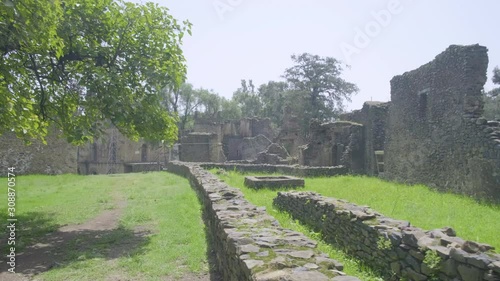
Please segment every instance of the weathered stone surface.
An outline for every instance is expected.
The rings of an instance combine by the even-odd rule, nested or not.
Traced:
[[[458,272],[457,271],[457,264],[455,260],[451,259],[447,259],[447,260],[441,263],[441,267],[440,268],[443,273],[450,277],[454,277],[457,276]]]
[[[293,281],[328,281],[329,279],[327,276],[319,272],[315,271],[305,271],[301,272],[294,272],[290,277],[288,280]]]
[[[314,253],[312,250],[307,250],[303,251],[293,251],[287,254],[290,256],[297,258],[304,259],[308,259],[313,257]]]
[[[337,261],[329,258],[321,257],[316,257],[315,260],[316,263],[327,267],[329,269],[334,269],[342,271],[343,269],[343,265]]]
[[[479,243],[472,241],[467,241],[462,245],[461,249],[469,253],[473,253],[484,252],[494,249],[495,248],[491,246],[486,244]]]
[[[442,190],[448,190],[498,202],[500,201],[500,174],[497,170],[500,166],[500,154],[495,153],[498,137],[485,136],[484,130],[497,125],[481,117],[484,103],[482,90],[487,78],[488,56],[486,47],[478,45],[462,46],[452,45],[430,62],[416,69],[394,77],[391,81],[391,102],[387,121],[384,151],[385,178],[408,183],[421,183],[428,184]]]
[[[241,191],[230,187],[202,168],[198,164],[175,162],[170,162],[168,166],[169,171],[188,177],[193,187],[197,192],[203,204],[203,214],[211,240],[212,248],[216,253],[216,265],[224,280],[252,281],[257,280],[329,280],[338,275],[332,271],[332,263],[335,270],[342,267],[339,263],[332,260],[328,262],[328,256],[316,249],[316,242],[306,237],[301,233],[280,227],[279,223],[271,216],[266,213],[265,208],[258,208],[245,200]]]
[[[348,169],[344,166],[326,167],[313,167],[293,165],[276,165],[260,164],[256,164],[220,163],[200,163],[200,167],[201,166],[207,169],[217,168],[221,169],[230,170],[235,170],[243,172],[255,172],[276,173],[289,175],[293,175],[299,177],[329,176],[334,176],[343,175],[348,173]]]
[[[363,126],[354,122],[344,121],[338,121],[325,123],[321,124],[317,119],[312,119],[310,125],[310,142],[306,145],[300,147],[299,160],[299,164],[307,166],[336,166],[340,165],[348,167],[354,173],[364,173],[365,169],[364,167],[363,148],[364,150]]]
[[[245,186],[256,189],[261,189],[266,188],[270,189],[285,188],[293,188],[304,187],[304,179],[291,176],[287,176],[281,175],[283,176],[246,176],[244,182]]]
[[[427,280],[427,276],[426,276],[415,271],[409,268],[407,270],[410,280],[420,281],[424,281]]]
[[[258,253],[260,250],[260,248],[254,245],[250,244],[245,244],[240,247],[240,252],[243,253]]]
[[[483,273],[478,269],[470,266],[463,265],[459,265],[458,267],[458,271],[462,280],[467,281],[478,281],[482,280]]]
[[[34,141],[28,146],[20,139],[10,132],[6,132],[0,136],[0,176],[7,176],[7,167],[16,167],[15,175],[36,174],[50,174],[77,173],[77,147],[70,144],[62,136],[63,133],[53,127],[51,127],[47,136],[47,146],[38,140]]]
[[[446,228],[426,232],[421,229],[407,225],[400,228],[401,224],[376,212],[365,206],[357,206],[346,201],[332,198],[326,198],[315,192],[306,192],[292,191],[290,192],[279,192],[273,203],[277,208],[288,212],[296,219],[310,226],[316,231],[321,231],[326,241],[333,243],[348,253],[355,256],[370,266],[383,273],[385,281],[395,277],[413,280],[427,280],[431,277],[437,277],[445,281],[465,281],[459,274],[458,267],[462,268],[460,274],[472,278],[477,275],[486,276],[491,280],[500,276],[497,272],[500,259],[500,255],[490,254],[470,254],[455,246],[463,240],[458,237],[450,237],[446,233],[454,235],[452,231]],[[370,220],[358,220],[363,213],[376,215]],[[426,259],[427,255],[432,255],[434,251],[439,258]],[[316,257],[316,264],[323,265],[322,259]]]
[[[495,261],[491,263],[487,266],[490,268],[494,271],[500,274],[500,261]]]
[[[402,233],[402,239],[403,243],[408,245],[412,247],[419,247],[418,243],[419,239],[420,239],[426,235],[423,231],[419,230],[415,230],[407,231],[403,230]]]
[[[260,266],[264,265],[264,261],[260,260],[244,260],[245,263],[248,269],[254,269],[252,268]]]

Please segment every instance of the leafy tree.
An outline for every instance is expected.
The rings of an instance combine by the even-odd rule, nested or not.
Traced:
[[[190,33],[190,22],[179,23],[169,14],[167,9],[152,3],[137,4],[116,0],[69,0],[61,1],[7,0],[0,7],[0,35],[5,39],[0,45],[0,133],[13,130],[21,139],[44,138],[49,124],[54,124],[63,131],[69,141],[78,144],[97,136],[112,123],[126,136],[136,140],[139,136],[149,139],[173,141],[176,137],[176,120],[162,108],[160,90],[168,85],[173,88],[179,87],[186,75],[185,60],[180,47],[185,32]]]
[[[192,84],[185,83],[178,89],[171,90],[165,89],[164,91],[163,104],[166,109],[174,114],[179,117],[179,129],[183,130],[187,128],[189,123],[193,122],[193,115],[201,103],[199,91],[194,89]]]
[[[500,84],[500,70],[497,65],[497,67],[494,68],[493,72],[493,76],[492,80],[494,84]]]
[[[344,101],[349,101],[353,94],[357,93],[358,89],[356,85],[346,81],[340,77],[343,70],[343,65],[337,59],[330,57],[321,57],[317,55],[313,55],[306,53],[299,55],[292,55],[292,59],[295,64],[293,67],[286,69],[284,76],[293,92],[292,96],[298,97],[293,104],[296,108],[293,111],[301,113],[302,120],[304,120],[306,126],[311,118],[316,118],[322,121],[329,120],[337,116],[344,108]],[[303,107],[301,110],[296,107]]]
[[[222,98],[216,93],[211,90],[201,88],[198,91],[200,101],[199,112],[199,118],[218,120],[220,116],[219,115],[221,108]]]
[[[283,120],[283,115],[285,106],[290,105],[293,101],[288,97],[290,96],[288,84],[285,82],[280,82],[270,81],[266,84],[262,84],[258,90],[258,95],[260,99],[262,106],[262,113],[264,117],[269,117],[273,123],[277,125],[281,125]]]
[[[484,115],[486,118],[491,120],[496,119],[500,119],[500,87],[497,87],[490,91],[485,94],[485,98]],[[494,68],[492,80],[494,84],[500,84],[500,69],[497,67]]]
[[[235,101],[231,99],[227,99],[222,97],[221,102],[221,116],[220,116],[222,120],[237,120],[242,118],[242,111],[241,109]]]
[[[241,80],[241,87],[236,90],[233,94],[233,100],[238,104],[241,109],[242,115],[244,117],[249,117],[260,116],[262,107],[259,96],[255,93],[255,87],[252,80],[247,81],[245,80]]]

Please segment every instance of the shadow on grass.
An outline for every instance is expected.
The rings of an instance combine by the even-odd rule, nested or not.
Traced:
[[[29,212],[22,215],[16,214],[15,230],[15,247],[17,252],[22,251],[26,246],[31,244],[38,239],[49,233],[56,231],[60,226],[53,221],[50,214],[41,212]],[[0,226],[2,230],[2,234],[0,237],[0,252],[5,253],[11,247],[7,243],[10,233],[9,229],[6,227],[11,223],[7,221],[8,217],[5,211],[0,214]]]
[[[49,270],[54,267],[66,267],[73,263],[96,258],[110,260],[125,256],[141,255],[144,251],[144,247],[150,242],[148,230],[133,230],[122,228],[99,230],[84,229],[68,230],[60,230],[60,225],[55,224],[47,213],[32,212],[17,216],[16,228],[16,272],[27,275],[35,275]],[[1,227],[7,230],[0,240],[2,255],[2,261],[0,265],[0,272],[6,272],[9,267],[6,256],[10,247],[7,244],[9,232],[6,226],[7,219],[4,214],[1,218]]]

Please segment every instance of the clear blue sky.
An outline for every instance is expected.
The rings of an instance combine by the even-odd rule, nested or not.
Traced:
[[[491,78],[493,66],[500,65],[500,1],[492,0],[477,1],[455,0],[436,1],[426,0],[373,0],[369,1],[301,0],[154,0],[161,5],[168,7],[173,15],[180,20],[188,19],[193,25],[193,35],[186,38],[183,47],[188,67],[188,81],[198,87],[211,89],[228,98],[239,87],[241,79],[253,79],[256,86],[271,80],[279,80],[285,69],[292,66],[290,55],[306,52],[323,56],[330,56],[349,63],[352,67],[344,72],[345,79],[358,85],[360,91],[348,105],[348,109],[358,109],[367,100],[389,101],[390,97],[390,78],[416,68],[428,62],[452,44],[468,45],[478,43],[489,48],[489,62],[487,90],[492,88]],[[354,52],[350,57],[347,50]]]

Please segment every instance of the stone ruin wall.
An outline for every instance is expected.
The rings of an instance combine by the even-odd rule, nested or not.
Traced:
[[[385,134],[388,116],[388,109],[390,105],[390,102],[385,103],[379,102],[365,102],[362,109],[351,112],[340,116],[340,120],[344,120],[358,123],[363,125],[363,135],[364,139],[363,156],[364,165],[363,170],[368,175],[377,175],[378,171],[376,164],[375,151],[384,151]]]
[[[346,121],[335,121],[321,124],[317,122],[311,122],[310,131],[311,132],[310,141],[308,144],[300,147],[299,160],[299,164],[306,166],[344,166],[354,173],[365,173],[364,166],[364,144],[363,125]]]
[[[77,173],[77,147],[70,144],[61,135],[59,131],[51,127],[46,138],[47,146],[38,140],[34,140],[31,145],[26,145],[23,141],[19,139],[12,133],[8,132],[0,136],[0,176],[7,176],[7,168],[15,166],[15,174],[23,175],[24,174],[54,174]]]
[[[106,130],[105,134],[97,139],[92,143],[86,143],[78,148],[78,174],[111,174],[131,172],[137,168],[130,168],[125,164],[134,163],[142,163],[163,162],[166,156],[166,150],[161,149],[160,144],[156,145],[141,140],[137,142],[129,139],[119,132],[118,129],[112,128]]]
[[[181,138],[181,143],[179,151],[179,159],[186,162],[222,162],[226,161],[226,157],[222,150],[222,145],[219,141],[219,136],[214,133],[194,132],[186,135]]]
[[[87,143],[78,147],[68,143],[60,130],[51,127],[46,138],[47,145],[35,139],[31,145],[27,145],[21,140],[11,133],[6,133],[0,137],[0,175],[4,175],[2,172],[8,167],[15,167],[18,174],[64,174],[68,173],[73,174],[102,174],[131,172],[137,168],[127,171],[126,163],[134,163],[157,162],[161,156],[158,148],[143,141],[135,142],[128,139],[117,131],[115,135],[115,146],[114,157],[112,157],[110,136],[112,129],[106,131],[107,134],[98,139],[93,143]]]
[[[294,218],[311,227],[316,231],[321,232],[326,242],[340,247],[349,254],[358,258],[371,267],[379,271],[385,276],[385,280],[399,280],[394,278],[407,278],[404,280],[426,280],[461,281],[484,280],[489,281],[500,280],[500,255],[490,252],[491,246],[461,239],[456,234],[451,228],[446,228],[429,231],[410,226],[409,222],[388,218],[367,207],[358,206],[347,201],[324,197],[314,192],[295,192],[279,192],[273,203],[276,207],[291,214]],[[424,259],[432,251],[439,256],[438,264],[433,268]]]
[[[261,119],[257,118],[244,118],[244,119],[221,122],[212,120],[204,120],[196,119],[193,132],[187,133],[181,139],[181,151],[184,151],[181,156],[180,160],[188,162],[219,162],[239,160],[255,160],[258,153],[265,150],[275,137],[275,133],[271,125],[271,120],[268,118]],[[192,139],[204,134],[211,134],[214,136],[205,143],[199,142],[198,147],[194,145]],[[208,157],[201,151],[210,150]],[[186,145],[182,147],[185,143],[192,143]],[[201,155],[199,158],[195,155]],[[192,154],[194,156],[187,156]],[[254,150],[261,149],[258,151]]]
[[[342,166],[328,167],[312,167],[293,165],[281,165],[259,164],[224,163],[199,163],[200,166],[206,169],[214,169],[212,168],[222,169],[230,171],[236,171],[244,173],[250,173],[254,172],[271,174],[276,173],[301,177],[330,177],[344,175],[348,174],[348,169]]]
[[[500,123],[481,118],[483,107],[482,89],[485,82],[488,59],[486,47],[475,45],[470,46],[451,46],[429,63],[417,69],[391,79],[391,103],[386,134],[385,148],[386,178],[409,183],[422,183],[437,187],[442,190],[450,189],[455,192],[500,201]]]
[[[230,281],[263,281],[276,280],[291,281],[295,280],[336,281],[360,281],[356,278],[347,276],[342,272],[343,266],[320,251],[316,247],[316,242],[308,238],[301,233],[282,228],[272,216],[268,215],[264,207],[256,207],[247,201],[240,190],[229,186],[197,164],[170,162],[168,166],[168,171],[188,178],[193,188],[197,193],[202,204],[204,221],[207,227],[207,236],[211,248],[215,253],[215,264],[223,279]]]

